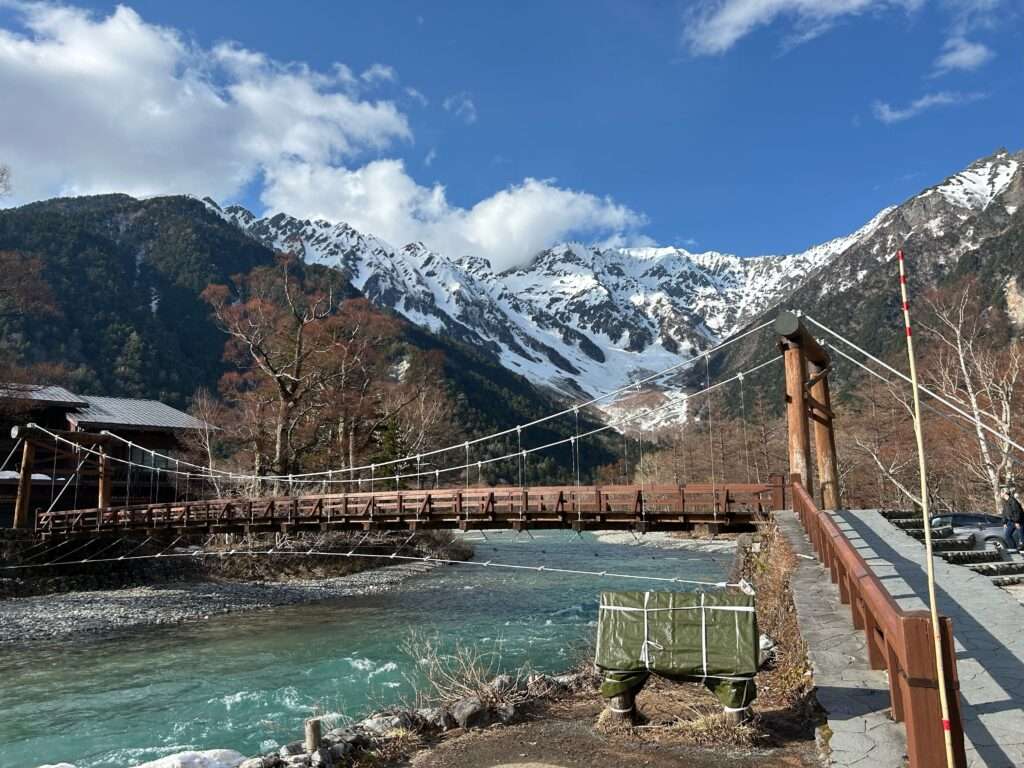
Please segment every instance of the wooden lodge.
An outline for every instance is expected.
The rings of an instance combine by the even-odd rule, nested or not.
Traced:
[[[156,400],[74,394],[61,386],[30,384],[0,384],[0,463],[0,494],[0,528],[13,526],[23,465],[31,465],[31,482],[27,486],[27,527],[33,526],[37,510],[63,510],[96,503],[100,479],[97,459],[88,451],[100,449],[114,459],[129,459],[144,466],[165,467],[169,462],[153,455],[151,451],[173,454],[182,450],[182,439],[188,432],[206,428],[205,422]],[[111,499],[131,503],[164,498],[172,492],[173,476],[154,471],[138,470],[130,477],[124,464],[111,460],[108,481]],[[71,443],[80,443],[82,448],[47,437],[45,430],[63,436]],[[131,442],[102,438],[105,431]]]

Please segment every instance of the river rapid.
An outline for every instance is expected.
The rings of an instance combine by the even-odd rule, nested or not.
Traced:
[[[190,749],[231,748],[249,755],[298,738],[305,718],[315,713],[355,717],[410,696],[417,662],[402,650],[412,629],[436,634],[447,644],[459,640],[496,652],[505,669],[527,662],[540,672],[560,672],[574,662],[595,632],[600,590],[663,589],[670,585],[655,582],[458,565],[418,573],[387,592],[213,617],[208,620],[143,628],[112,638],[43,642],[4,648],[0,658],[0,767],[21,768],[66,761],[80,768],[121,768]],[[733,547],[624,535],[600,537],[557,531],[515,536],[510,533],[475,535],[475,560],[714,581],[725,579],[733,559]]]

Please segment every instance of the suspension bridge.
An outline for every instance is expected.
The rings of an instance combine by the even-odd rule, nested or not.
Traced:
[[[774,322],[757,325],[715,347],[634,383],[519,426],[433,450],[374,464],[290,475],[258,476],[205,466],[139,447],[118,434],[63,432],[28,423],[15,433],[23,452],[15,524],[36,538],[34,555],[17,568],[126,559],[103,556],[114,543],[126,540],[160,541],[160,552],[132,557],[201,556],[196,552],[174,552],[174,545],[227,533],[245,537],[350,531],[364,536],[347,554],[308,548],[309,556],[381,557],[358,549],[369,535],[439,529],[529,531],[535,529],[597,530],[718,532],[744,530],[770,515],[804,559],[794,577],[797,608],[832,735],[833,765],[900,765],[905,754],[912,768],[945,765],[944,732],[951,731],[955,765],[1024,765],[1024,740],[1015,721],[1024,705],[1024,652],[1019,631],[1007,629],[1020,605],[982,576],[956,566],[938,569],[939,586],[944,597],[939,648],[931,644],[928,613],[920,610],[922,564],[902,544],[916,544],[877,512],[843,509],[829,376],[838,364],[847,364],[896,386],[908,386],[909,378],[816,319],[784,311]],[[749,478],[749,455],[716,464],[711,400],[704,403],[709,435],[710,482],[667,485],[645,482],[643,425],[674,410],[678,416],[714,391],[732,387],[746,428],[745,378],[775,366],[783,370],[787,432],[788,477]],[[581,482],[586,443],[602,431],[638,431],[637,483],[591,486]],[[704,365],[704,386],[581,433],[580,410]],[[762,332],[772,338],[767,359],[712,382],[710,355]],[[73,464],[59,485],[54,472],[50,507],[32,511],[29,506],[34,455],[48,448]],[[977,419],[962,401],[919,387],[928,407],[962,429],[982,430],[1024,452],[1023,448],[988,421]],[[559,450],[571,456],[573,483],[532,487],[525,481],[529,459]],[[484,467],[502,465],[519,483],[490,486],[479,482]],[[78,504],[78,481],[89,470],[97,479],[96,505]],[[531,428],[554,421],[565,436],[539,445],[530,443]],[[549,565],[523,566],[471,561],[469,565],[581,574]],[[725,587],[725,583],[689,582],[666,576],[636,577],[700,588]],[[940,713],[940,684],[953,705],[947,722]],[[251,544],[238,554],[285,554],[279,548],[256,549]],[[451,561],[401,554],[408,538],[390,558]],[[999,673],[987,671],[986,661],[995,657]]]

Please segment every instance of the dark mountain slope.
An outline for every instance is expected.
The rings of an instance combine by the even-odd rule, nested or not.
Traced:
[[[226,364],[222,360],[225,338],[210,320],[209,308],[198,296],[206,285],[272,262],[273,251],[212,212],[203,202],[184,196],[137,200],[121,194],[52,200],[0,211],[0,251],[18,251],[40,258],[59,313],[55,316],[42,313],[0,319],[0,346],[26,363],[58,363],[69,371],[68,387],[84,393],[153,397],[184,407],[199,386],[215,389]],[[422,349],[440,349],[444,354],[448,389],[457,400],[459,424],[453,425],[453,440],[460,431],[475,434],[521,424],[559,407],[552,397],[498,364],[491,356],[403,322],[405,342]],[[551,435],[537,432],[532,445]]]

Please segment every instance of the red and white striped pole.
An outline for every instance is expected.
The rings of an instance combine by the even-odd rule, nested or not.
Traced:
[[[914,352],[904,252],[901,248],[897,253],[905,331],[913,393],[914,425],[919,464],[921,503],[924,526],[930,616],[933,635],[935,660],[942,721],[945,743],[947,768],[955,768],[955,763],[941,641],[941,632],[936,599],[932,542],[925,455],[922,428],[915,352]]]

